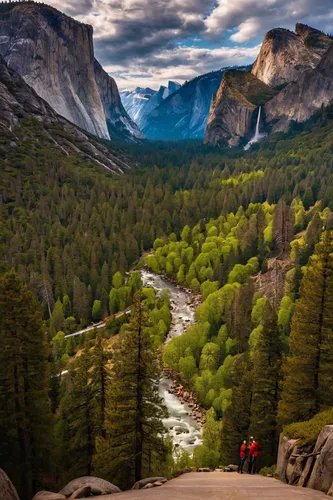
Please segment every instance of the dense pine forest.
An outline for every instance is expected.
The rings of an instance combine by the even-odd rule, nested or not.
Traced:
[[[273,136],[249,151],[207,148],[195,143],[149,144],[125,147],[141,165],[118,177],[85,161],[80,156],[65,156],[38,133],[38,123],[26,119],[26,138],[10,149],[4,136],[1,140],[0,303],[0,463],[15,484],[23,500],[32,498],[32,493],[42,486],[52,489],[80,475],[96,474],[126,489],[141,477],[156,474],[170,475],[185,465],[210,466],[224,465],[237,460],[239,441],[254,434],[260,443],[260,467],[275,465],[279,434],[283,428],[311,443],[317,436],[316,429],[325,422],[331,423],[333,402],[332,364],[333,360],[333,123],[327,110],[302,129]],[[196,448],[193,458],[184,453],[175,458],[171,440],[165,436],[162,421],[166,411],[157,389],[162,364],[178,376],[185,387],[195,392],[206,414],[202,446]],[[128,273],[137,265],[143,265],[201,294],[203,301],[196,311],[196,324],[162,348],[163,341],[171,325],[171,306],[168,294],[157,295],[153,289],[143,287],[139,272]],[[106,318],[105,328],[77,337],[68,337],[72,332]]]

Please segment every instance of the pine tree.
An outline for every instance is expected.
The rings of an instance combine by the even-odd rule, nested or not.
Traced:
[[[48,394],[49,378],[47,360],[47,347],[43,321],[37,301],[26,285],[23,284],[12,270],[0,279],[0,430],[0,462],[13,481],[19,492],[22,499],[31,499],[38,486],[41,474],[47,472],[50,464],[52,445],[52,421]]]
[[[73,366],[73,370],[66,376],[62,386],[63,396],[60,403],[60,420],[57,426],[58,430],[58,438],[61,444],[61,465],[63,469],[63,478],[70,479],[84,475],[90,475],[92,470],[92,462],[96,433],[96,401],[94,397],[91,377],[92,357],[86,344],[82,354],[78,357]]]
[[[281,402],[279,406],[279,418],[282,424],[298,421],[308,420],[315,414],[324,409],[333,405],[333,374],[332,370],[333,358],[333,241],[332,232],[326,231],[316,249],[315,254],[311,257],[301,285],[300,298],[296,303],[289,342],[290,354],[284,365],[285,378]]]
[[[140,291],[135,296],[134,311],[127,329],[119,335],[117,348],[114,352],[113,364],[108,382],[105,420],[106,438],[97,438],[97,451],[94,461],[95,473],[115,482],[124,487],[129,486],[147,474],[151,474],[154,467],[164,460],[168,450],[163,437],[165,430],[161,421],[166,415],[166,411],[158,394],[158,368],[149,330],[148,316],[141,302]]]
[[[108,374],[107,367],[107,356],[105,351],[102,336],[98,332],[95,342],[92,358],[92,385],[93,397],[96,405],[95,408],[95,422],[94,426],[96,435],[104,437],[106,436],[105,429],[105,419],[106,397],[106,391]]]
[[[275,463],[277,450],[279,433],[277,429],[277,411],[279,395],[282,346],[277,324],[277,316],[273,308],[267,300],[266,302],[262,324],[262,329],[253,358],[253,371],[252,375],[253,385],[251,412],[250,434],[254,436],[255,440],[259,442],[260,452],[260,463],[264,466],[269,466]]]
[[[250,423],[250,413],[252,393],[252,375],[250,362],[247,355],[243,355],[237,362],[237,371],[239,379],[238,385],[233,387],[231,403],[224,412],[223,419],[221,442],[221,460],[223,464],[237,463],[239,459],[239,447],[242,441],[248,437],[248,431]]]
[[[277,248],[282,254],[289,249],[289,244],[292,238],[293,234],[293,219],[292,212],[290,208],[282,198],[278,203],[275,209],[274,217],[273,222],[273,234]]]

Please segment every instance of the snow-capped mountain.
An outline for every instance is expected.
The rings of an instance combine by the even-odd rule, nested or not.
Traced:
[[[141,129],[147,139],[154,140],[170,140],[193,139],[199,139],[204,137],[207,121],[212,100],[220,85],[224,72],[228,68],[222,68],[220,70],[199,76],[188,82],[179,88],[160,103],[146,118],[145,124]]]
[[[133,91],[125,89],[120,92],[123,105],[128,114],[141,130],[145,127],[147,119],[150,113],[166,99],[182,86],[178,83],[170,80],[167,87],[161,86],[157,91],[150,88],[144,88],[138,87]]]

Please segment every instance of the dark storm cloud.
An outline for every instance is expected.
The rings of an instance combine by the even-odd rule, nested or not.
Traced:
[[[274,27],[282,27],[293,29],[296,22],[303,22],[328,32],[333,32],[333,0],[73,0],[69,2],[65,0],[49,0],[53,5],[78,19],[94,26],[95,54],[107,70],[129,81],[144,79],[144,75],[154,75],[153,80],[159,83],[175,74],[181,75],[188,79],[202,72],[210,71],[229,64],[245,64],[253,61],[259,48],[258,44],[265,32]],[[200,49],[193,40],[199,36]]]

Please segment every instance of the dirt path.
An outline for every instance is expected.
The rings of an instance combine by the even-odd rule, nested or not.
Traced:
[[[250,476],[246,474],[242,475],[235,473],[212,472],[210,473],[193,473],[185,474],[176,479],[168,482],[164,486],[146,490],[136,490],[94,498],[101,500],[218,500],[300,500],[304,499],[313,500],[327,498],[326,494],[309,489],[289,486],[277,480],[270,478],[266,478],[258,475]]]

